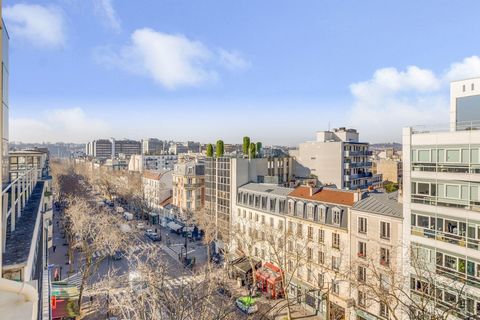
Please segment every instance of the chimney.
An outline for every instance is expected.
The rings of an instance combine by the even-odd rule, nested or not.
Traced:
[[[321,190],[322,189],[317,187],[311,186],[309,186],[309,196],[312,196]]]
[[[358,188],[358,190],[357,188],[354,194],[354,202],[356,202],[362,199],[362,194],[361,189]]]

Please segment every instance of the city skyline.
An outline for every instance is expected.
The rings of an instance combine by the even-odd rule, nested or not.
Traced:
[[[140,139],[146,137],[213,142],[219,138],[230,144],[240,140],[243,135],[251,135],[267,144],[294,145],[306,140],[313,140],[316,131],[337,127],[352,127],[358,129],[362,142],[400,142],[402,126],[437,124],[448,115],[448,82],[480,75],[479,45],[461,36],[466,30],[473,35],[480,27],[474,23],[475,1],[463,7],[445,3],[441,6],[431,6],[433,2],[392,4],[387,8],[373,2],[358,4],[352,2],[333,5],[306,2],[301,7],[285,2],[227,4],[216,1],[197,3],[144,3],[136,5],[115,1],[89,1],[63,0],[18,2],[6,0],[4,4],[4,15],[10,35],[12,58],[10,62],[13,75],[10,82],[11,141],[36,142],[84,142],[99,137],[108,137]],[[451,18],[451,10],[455,10],[462,19]],[[425,14],[434,17],[426,23],[421,19]],[[376,42],[382,43],[382,50],[377,50]],[[42,139],[35,133],[42,130]]]

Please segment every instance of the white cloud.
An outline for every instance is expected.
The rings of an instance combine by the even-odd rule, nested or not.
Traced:
[[[456,62],[452,64],[445,74],[445,80],[452,81],[476,77],[480,76],[480,57],[478,56],[465,57],[462,62]]]
[[[91,118],[80,108],[70,108],[66,109],[56,109],[48,111],[44,115],[37,118],[13,118],[10,122],[10,141],[35,142],[56,142],[60,141],[73,142],[84,142],[87,140],[102,137],[108,137],[110,129],[109,125],[101,119]]]
[[[121,23],[113,5],[113,0],[93,0],[96,13],[101,16],[104,20],[106,26],[117,32],[121,30]]]
[[[381,141],[401,141],[401,128],[406,126],[447,124],[449,120],[449,98],[448,85],[449,81],[480,76],[480,56],[471,56],[460,62],[455,62],[441,74],[436,74],[432,71],[414,66],[410,66],[404,71],[400,71],[395,68],[383,68],[375,71],[371,79],[352,84],[350,90],[354,100],[348,120],[348,124],[359,129],[364,140],[376,142]]]
[[[230,70],[244,70],[250,67],[250,62],[244,58],[242,54],[240,52],[236,51],[229,51],[221,48],[218,50],[218,54],[221,64]]]
[[[120,67],[128,71],[150,77],[156,82],[168,89],[174,89],[181,86],[197,86],[207,82],[214,81],[219,77],[213,62],[220,59],[224,67],[227,62],[230,68],[238,69],[248,63],[241,58],[240,53],[231,53],[226,51],[216,54],[200,41],[191,40],[183,35],[162,33],[148,28],[143,28],[133,32],[130,43],[122,48],[116,53],[109,48],[100,48],[95,53],[96,60],[103,64]]]
[[[3,15],[6,21],[7,27],[12,38],[22,39],[31,43],[37,46],[46,47],[56,47],[64,45],[66,38],[64,25],[64,16],[62,11],[58,7],[24,4],[18,4],[3,8]]]

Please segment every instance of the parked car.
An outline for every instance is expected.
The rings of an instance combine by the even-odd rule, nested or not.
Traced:
[[[137,228],[140,229],[144,229],[145,227],[145,223],[144,222],[140,222],[137,224]]]
[[[161,236],[160,236],[156,234],[149,234],[146,236],[154,242],[161,241]]]
[[[242,296],[244,297],[239,297],[235,302],[237,307],[242,311],[247,314],[252,314],[258,311],[258,306],[257,306],[254,298],[249,296]]]

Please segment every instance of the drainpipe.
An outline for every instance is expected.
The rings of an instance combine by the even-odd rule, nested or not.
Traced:
[[[32,319],[37,319],[38,311],[38,299],[39,299],[37,290],[29,284],[25,282],[19,282],[2,278],[0,278],[0,291],[2,291],[22,295],[27,302],[33,302]]]

